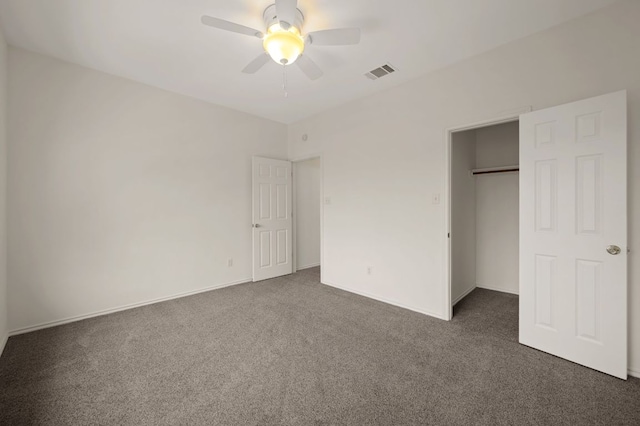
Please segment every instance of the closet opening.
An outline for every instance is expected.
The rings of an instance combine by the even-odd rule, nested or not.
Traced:
[[[456,316],[456,305],[478,288],[518,295],[519,290],[519,123],[517,118],[508,121],[450,132],[449,155],[449,268],[450,316]]]

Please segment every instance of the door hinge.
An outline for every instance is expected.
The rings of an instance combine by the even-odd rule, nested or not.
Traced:
[[[450,233],[449,234],[448,232],[447,237],[450,238]]]

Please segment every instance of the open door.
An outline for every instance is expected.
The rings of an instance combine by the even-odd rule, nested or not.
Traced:
[[[623,379],[627,378],[627,153],[626,91],[615,93],[521,115],[520,122],[520,289],[519,338],[521,343]]]
[[[258,157],[252,157],[252,180],[253,256],[253,281],[257,281],[284,275],[292,273],[292,176],[291,162]]]

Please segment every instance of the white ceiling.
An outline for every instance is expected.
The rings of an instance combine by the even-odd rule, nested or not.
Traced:
[[[616,0],[298,0],[306,19],[302,32],[341,27],[361,27],[363,40],[356,46],[325,47],[311,45],[306,52],[324,71],[325,75],[317,81],[309,81],[296,66],[287,68],[289,98],[284,99],[282,88],[282,67],[271,62],[254,76],[239,72],[262,51],[261,40],[201,25],[200,17],[205,14],[263,30],[262,13],[272,0],[0,0],[0,20],[9,44],[190,96],[281,122],[291,123],[342,103],[383,90],[460,60],[545,29],[610,4]],[[374,82],[364,78],[364,73],[387,62],[395,66],[399,72]]]

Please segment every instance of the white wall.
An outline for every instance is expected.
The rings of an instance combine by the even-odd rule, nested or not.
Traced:
[[[296,194],[295,218],[296,222],[296,263],[297,269],[303,269],[320,265],[321,258],[320,253],[321,246],[320,237],[320,217],[321,207],[320,203],[321,191],[321,161],[318,157],[303,161],[295,162],[296,178],[295,186]]]
[[[10,72],[8,210],[9,232],[9,300],[11,329],[15,330],[126,305],[246,280],[251,278],[251,155],[286,159],[286,126],[22,50],[11,48],[9,55]],[[227,258],[234,258],[233,268],[227,266]]]
[[[323,278],[326,283],[440,317],[447,316],[445,269],[446,238],[445,203],[432,204],[432,194],[444,194],[447,173],[445,167],[445,129],[491,119],[528,106],[536,110],[627,88],[629,101],[629,195],[630,247],[640,247],[640,56],[638,52],[640,36],[640,1],[629,0],[530,37],[509,44],[395,88],[339,107],[289,126],[289,153],[292,158],[323,152],[324,196],[331,198],[333,204],[324,206],[324,241]],[[630,368],[640,373],[640,250],[633,250],[629,256]],[[307,133],[309,141],[301,142],[301,135]],[[367,274],[366,265],[373,265],[372,274]]]
[[[7,112],[7,77],[8,67],[7,48],[1,28],[0,29],[0,353],[1,355],[9,332],[8,323],[7,282],[7,255],[6,250],[7,246],[6,207],[6,185],[7,165],[6,156]]]
[[[475,167],[476,159],[476,130],[452,133],[451,158],[451,296],[452,304],[456,303],[476,287],[476,184],[475,179],[470,172]]]
[[[519,122],[515,121],[476,129],[476,141],[477,145],[476,156],[476,168],[482,168],[517,165],[519,164]]]
[[[476,183],[476,283],[478,287],[518,294],[519,288],[519,175],[515,173],[477,175],[475,179]],[[479,129],[476,132],[476,168],[519,165],[519,130],[518,121]]]

